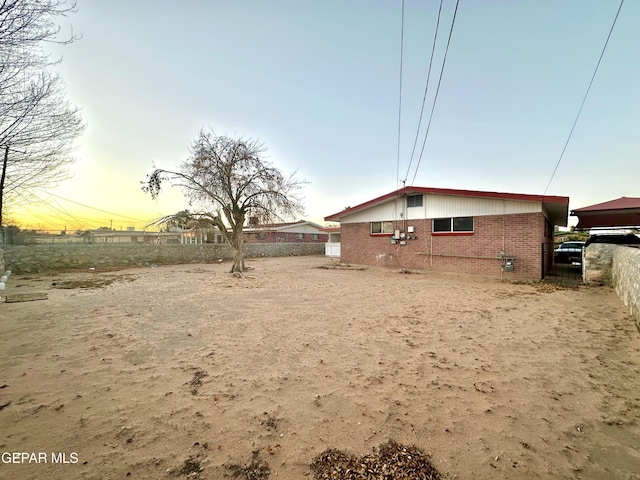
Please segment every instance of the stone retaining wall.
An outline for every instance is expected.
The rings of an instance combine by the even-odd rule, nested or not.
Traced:
[[[635,319],[637,327],[640,329],[640,249],[625,247],[616,248],[613,254],[612,269],[612,283],[618,294],[626,306],[630,308],[630,313]]]
[[[15,273],[37,273],[66,270],[110,267],[147,266],[154,264],[178,264],[215,262],[220,259],[227,260],[231,258],[231,250],[228,245],[222,244],[158,245],[135,244],[50,244],[45,245],[4,245],[4,260],[7,267]],[[246,258],[259,257],[314,255],[324,255],[324,244],[310,243],[253,243],[244,245]]]
[[[584,261],[584,282],[589,285],[612,285],[611,280],[611,273],[613,256],[614,252],[618,246],[610,244],[602,244],[594,243],[585,248]]]

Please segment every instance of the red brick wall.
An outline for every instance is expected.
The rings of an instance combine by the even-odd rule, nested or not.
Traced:
[[[511,272],[504,272],[504,278],[521,279],[541,279],[541,246],[545,239],[545,226],[546,220],[541,213],[483,216],[474,217],[474,233],[469,235],[432,235],[432,219],[400,221],[396,222],[394,228],[402,231],[406,226],[413,226],[415,239],[407,240],[406,245],[392,244],[390,236],[380,236],[370,235],[370,222],[356,223],[342,223],[341,228],[341,261],[348,263],[453,272],[489,275],[499,277],[502,273],[503,262],[499,258],[499,252],[504,251],[505,255],[515,257],[515,270]]]

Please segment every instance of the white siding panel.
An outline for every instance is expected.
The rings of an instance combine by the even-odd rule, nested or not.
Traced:
[[[425,194],[423,207],[406,208],[404,197],[357,212],[342,219],[342,223],[352,223],[391,220],[401,220],[400,213],[406,212],[406,220],[426,218],[439,218],[467,216],[480,216],[542,212],[542,203],[525,201],[490,198],[445,195]]]
[[[389,200],[388,202],[357,212],[342,219],[341,223],[353,223],[377,221],[391,221],[400,219],[400,214],[403,210],[404,204],[403,199],[394,200]]]
[[[426,218],[426,201],[428,197],[426,195],[423,199],[423,205],[419,207],[406,208],[406,218],[409,220],[418,219],[422,219]]]
[[[434,218],[468,216],[480,216],[542,212],[542,207],[541,203],[524,201],[508,200],[488,198],[455,196],[443,195],[426,195],[426,218]]]

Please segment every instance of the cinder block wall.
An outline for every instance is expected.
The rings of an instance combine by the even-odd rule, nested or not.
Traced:
[[[546,218],[540,213],[521,214],[474,217],[474,233],[470,235],[432,235],[432,219],[397,221],[394,228],[406,231],[408,226],[413,226],[415,239],[407,240],[406,245],[391,244],[390,236],[370,235],[370,222],[341,223],[341,261],[349,263],[461,273],[478,274],[515,279],[540,279],[542,266],[542,243],[549,240],[544,237]],[[502,273],[503,263],[499,256],[500,251],[515,258],[515,271]]]
[[[618,245],[594,243],[585,248],[584,259],[584,280],[587,285],[612,285],[612,269],[614,252]]]
[[[630,314],[635,318],[636,325],[640,330],[640,249],[628,247],[616,247],[613,253],[613,259],[611,269],[611,275],[613,286],[624,304],[629,307]]]
[[[222,244],[157,245],[139,244],[124,244],[55,244],[16,246],[4,246],[6,267],[17,273],[37,273],[55,271],[107,267],[146,266],[153,264],[178,264],[216,262],[220,259],[231,259],[231,251],[228,245]],[[307,255],[324,255],[324,244],[310,243],[279,243],[275,244],[258,243],[244,245],[247,258],[258,257]]]

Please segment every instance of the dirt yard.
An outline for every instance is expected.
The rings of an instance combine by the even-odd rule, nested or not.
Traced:
[[[484,279],[345,266],[321,257],[251,259],[245,279],[227,274],[228,264],[185,265],[117,271],[10,277],[5,295],[47,293],[46,300],[0,304],[0,479],[139,479],[192,478],[313,479],[310,463],[329,448],[363,456],[390,439],[429,452],[434,466],[448,479],[640,479],[640,334],[617,295],[609,287],[568,289],[545,285],[513,284]]]

